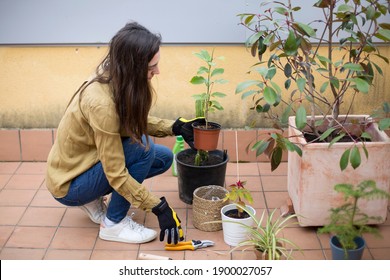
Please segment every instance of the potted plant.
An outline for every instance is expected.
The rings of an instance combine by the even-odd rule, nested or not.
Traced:
[[[365,233],[379,235],[379,232],[377,228],[367,225],[373,221],[382,219],[379,217],[375,217],[369,216],[360,210],[358,202],[362,199],[383,199],[388,200],[390,197],[389,193],[377,188],[375,181],[368,180],[362,182],[355,186],[350,184],[337,184],[334,188],[337,192],[342,194],[346,203],[340,206],[331,209],[330,222],[323,227],[319,229],[319,233],[329,233],[333,235],[330,241],[333,259],[361,259],[365,245],[365,241],[363,235]]]
[[[253,204],[253,199],[250,191],[245,188],[246,181],[242,181],[238,180],[236,183],[229,186],[230,189],[226,195],[225,200],[232,202],[221,208],[222,226],[224,238],[225,243],[232,246],[237,246],[241,242],[247,239],[248,233],[246,229],[247,227],[251,227],[253,225],[253,221],[250,215],[255,215],[256,213],[255,209],[246,203]]]
[[[189,149],[179,152],[176,156],[179,191],[179,196],[182,201],[188,204],[192,204],[194,191],[199,187],[211,185],[224,186],[225,180],[226,168],[229,158],[226,150],[216,150],[216,144],[218,141],[220,126],[218,130],[210,128],[215,124],[209,121],[209,112],[224,110],[216,98],[225,97],[224,93],[212,91],[215,85],[228,82],[220,77],[220,79],[214,78],[224,73],[224,69],[216,67],[215,59],[222,59],[222,57],[214,57],[214,51],[210,53],[204,49],[199,52],[194,54],[207,64],[199,68],[196,75],[189,81],[194,85],[205,85],[205,93],[194,95],[195,101],[195,105],[196,117],[204,117],[205,121],[204,125],[211,134],[218,131],[216,140],[206,140],[206,144],[213,142],[213,146],[198,146],[200,140],[196,132],[197,128],[194,127],[194,143],[197,150]]]
[[[291,221],[297,215],[289,215],[286,217],[279,216],[278,218],[275,218],[275,213],[277,209],[274,209],[266,219],[266,210],[264,210],[259,220],[254,214],[249,214],[254,223],[254,227],[245,225],[248,235],[247,240],[241,242],[230,251],[232,251],[243,248],[254,247],[256,258],[260,260],[271,260],[290,259],[292,258],[291,254],[293,249],[300,250],[300,249],[294,242],[283,236],[283,231],[288,225],[292,224]],[[287,248],[288,244],[291,248]]]
[[[209,112],[212,112],[216,110],[223,110],[223,108],[216,98],[221,98],[226,96],[226,94],[218,91],[213,91],[215,85],[220,84],[224,84],[228,82],[227,80],[217,77],[224,73],[224,68],[216,68],[216,59],[225,59],[222,57],[214,57],[214,50],[210,53],[204,49],[199,52],[194,54],[204,62],[205,62],[205,66],[200,66],[196,75],[191,78],[190,83],[194,85],[205,85],[205,92],[193,96],[196,101],[196,117],[205,117],[205,123],[193,123],[194,133],[194,145],[196,149],[206,151],[215,150],[217,147],[219,135],[221,129],[221,125],[217,123],[209,121]]]
[[[288,151],[288,191],[301,226],[321,226],[326,222],[326,213],[336,202],[336,193],[329,190],[329,185],[333,186],[340,180],[355,184],[368,179],[375,179],[379,188],[388,192],[390,177],[390,161],[390,139],[383,130],[390,127],[390,107],[386,102],[382,108],[382,115],[379,124],[375,122],[380,115],[355,115],[349,114],[360,94],[367,95],[374,83],[376,74],[382,75],[381,65],[390,61],[381,54],[377,41],[390,42],[390,26],[385,19],[388,14],[388,1],[375,0],[371,1],[325,0],[318,0],[311,9],[321,9],[323,18],[319,18],[307,23],[302,22],[297,14],[302,9],[288,1],[274,1],[272,6],[266,6],[268,2],[261,3],[262,10],[251,13],[240,14],[241,24],[253,33],[246,42],[253,56],[259,57],[260,62],[255,64],[252,73],[260,78],[244,81],[237,86],[236,93],[242,94],[242,98],[252,98],[254,103],[253,110],[264,115],[276,130],[254,144],[251,148],[259,155],[263,153],[269,155],[273,171],[279,166],[284,152]],[[367,203],[364,211],[370,215],[386,218],[388,201],[384,201],[380,206]]]

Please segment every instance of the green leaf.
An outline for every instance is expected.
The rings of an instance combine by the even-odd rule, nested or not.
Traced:
[[[207,67],[203,66],[201,66],[198,70],[197,74],[200,75],[206,73],[210,72],[209,71],[209,69]]]
[[[390,118],[384,118],[386,119],[382,119],[380,120],[378,125],[380,130],[385,130],[390,128]]]
[[[338,79],[335,77],[331,77],[330,81],[331,83],[335,88],[339,89],[340,85],[339,79]]]
[[[307,120],[307,116],[305,107],[302,104],[298,109],[296,113],[296,120],[295,118],[296,127],[300,130],[304,129],[306,125]]]
[[[302,93],[304,91],[306,83],[306,79],[304,78],[298,78],[296,82],[299,90]]]
[[[368,6],[365,13],[366,13],[367,19],[370,20],[374,19],[375,17],[375,10],[372,6]]]
[[[369,83],[367,81],[360,78],[352,78],[354,79],[350,79],[355,83],[356,87],[360,92],[367,93],[369,92]]]
[[[211,78],[212,77],[216,75],[222,74],[224,73],[224,69],[222,68],[217,68],[213,70],[211,74]]]
[[[274,89],[278,95],[279,94],[281,93],[281,89],[277,83],[271,81],[271,84]]]
[[[384,29],[379,29],[377,33],[374,35],[378,38],[383,40],[384,41],[389,41],[390,39],[390,30]]]
[[[292,73],[292,69],[291,65],[287,62],[284,68],[284,73],[287,78],[290,78]]]
[[[243,82],[242,82],[237,85],[235,92],[237,94],[243,91],[249,87],[255,85],[257,85],[261,82],[257,80],[248,80]]]
[[[226,93],[219,92],[215,92],[211,94],[211,96],[216,97],[222,98],[228,95],[224,94]]]
[[[321,87],[320,89],[320,93],[324,93],[326,90],[329,84],[328,80],[327,82],[324,82]]]
[[[350,152],[350,149],[346,149],[348,150],[345,150],[340,159],[339,165],[340,163],[340,168],[342,171],[345,170],[348,165]]]
[[[285,89],[289,89],[291,85],[291,79],[287,79],[284,84]]]
[[[195,76],[191,79],[190,83],[197,85],[195,84],[201,84],[206,83],[206,79],[204,77],[200,76]]]
[[[271,105],[275,104],[275,103],[277,99],[277,95],[274,89],[270,87],[266,86],[263,93],[265,101],[269,104]]]
[[[299,44],[297,44],[297,40],[298,41],[295,36],[293,31],[290,31],[285,43],[285,47],[284,49],[285,53],[289,56],[292,56],[296,54],[298,49]]]
[[[288,119],[290,115],[291,109],[292,109],[290,104],[289,106],[287,106],[283,113],[281,117],[281,121],[282,125],[287,125],[288,123]]]
[[[360,166],[361,162],[361,157],[359,149],[355,146],[354,146],[351,151],[350,158],[350,162],[353,168],[355,169]]]
[[[323,133],[319,139],[321,141],[322,141],[328,137],[335,129],[336,128],[330,128],[328,129]]]
[[[355,9],[351,6],[346,4],[343,4],[339,6],[337,11],[340,12],[353,12],[354,10]]]
[[[362,71],[364,70],[362,66],[359,64],[351,63],[347,63],[343,65],[343,68],[353,71]]]
[[[345,133],[341,133],[341,134],[333,139],[330,143],[328,147],[330,148],[332,145],[336,143],[345,136]]]
[[[303,35],[305,35],[311,37],[315,37],[316,35],[316,34],[315,30],[308,25],[298,22],[296,22],[292,24],[296,30]]]
[[[276,72],[276,68],[274,67],[270,67],[268,70],[266,75],[265,78],[270,80],[275,76]]]
[[[269,142],[264,140],[263,140],[256,142],[253,146],[251,150],[253,151],[256,150],[256,157],[260,155],[268,148],[269,144]]]
[[[214,81],[214,83],[223,84],[225,84],[229,82],[228,80],[224,79],[218,79]]]
[[[249,96],[253,95],[254,94],[259,92],[256,90],[251,90],[244,92],[241,96],[241,98],[242,100],[248,97]]]
[[[271,157],[271,171],[272,171],[276,170],[279,165],[280,165],[282,157],[283,151],[281,147],[276,147],[273,151]]]

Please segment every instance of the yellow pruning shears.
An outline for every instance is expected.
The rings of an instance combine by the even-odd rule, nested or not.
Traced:
[[[191,250],[195,250],[201,248],[209,247],[214,245],[214,242],[209,240],[192,240],[190,241],[185,241],[179,242],[176,244],[166,244],[165,246],[165,250],[172,251]]]

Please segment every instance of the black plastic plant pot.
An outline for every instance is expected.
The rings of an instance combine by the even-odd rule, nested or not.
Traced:
[[[227,154],[220,150],[209,151],[210,165],[195,166],[193,159],[196,155],[196,151],[191,149],[187,149],[176,154],[178,179],[179,195],[180,199],[187,204],[192,204],[193,200],[193,193],[198,187],[210,185],[215,185],[224,186],[227,163],[229,159]]]

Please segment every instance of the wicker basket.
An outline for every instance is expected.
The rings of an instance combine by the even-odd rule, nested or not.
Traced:
[[[194,227],[200,230],[205,231],[217,231],[222,229],[222,223],[207,223],[205,222],[220,221],[221,219],[221,208],[229,202],[222,199],[226,196],[227,190],[220,186],[214,185],[210,185],[206,186],[199,187],[194,191],[193,196],[193,223]]]

